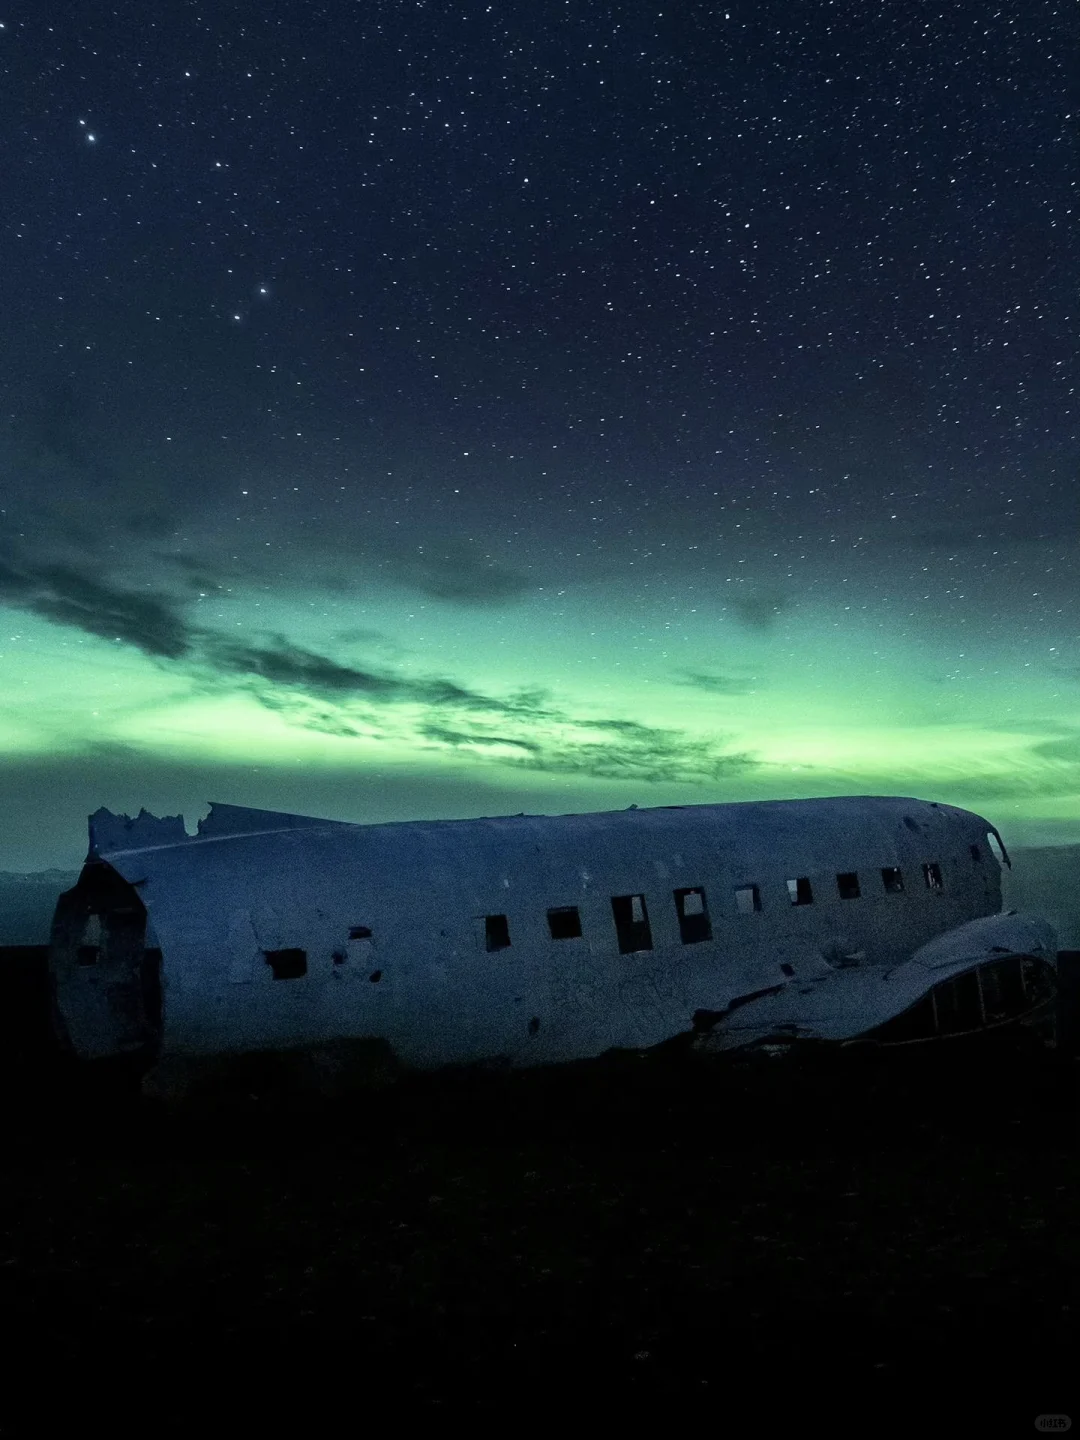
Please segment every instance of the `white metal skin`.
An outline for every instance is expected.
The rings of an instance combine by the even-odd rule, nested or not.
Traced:
[[[90,1058],[146,1046],[159,1058],[313,1046],[351,1037],[385,1040],[404,1065],[426,1068],[494,1059],[530,1066],[593,1057],[613,1047],[643,1049],[703,1027],[719,1049],[736,1048],[780,1033],[833,1040],[856,1038],[909,1008],[941,980],[1013,954],[1054,961],[1055,935],[1042,921],[1001,914],[1001,874],[984,818],[947,805],[905,798],[843,797],[646,809],[594,814],[358,825],[217,805],[191,838],[179,818],[118,817],[103,809],[90,818],[90,853],[80,881],[58,904],[50,956],[59,1021],[75,1053]],[[645,897],[622,902],[623,918],[639,922],[626,944],[639,942],[646,913],[652,948],[621,953],[612,897]],[[161,951],[160,1014],[146,1000],[144,947],[156,944]],[[553,939],[548,911],[576,906],[581,934]]]

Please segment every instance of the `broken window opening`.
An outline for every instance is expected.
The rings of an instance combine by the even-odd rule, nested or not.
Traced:
[[[1025,995],[1029,1003],[1048,999],[1057,992],[1057,972],[1055,966],[1032,956],[1021,956],[1020,961],[1020,976]]]
[[[87,917],[80,943],[76,949],[76,964],[85,967],[96,965],[100,959],[103,940],[103,928],[100,914],[92,913]]]
[[[485,915],[485,946],[488,953],[510,947],[511,943],[508,922],[508,918],[505,914]]]
[[[366,926],[359,925],[351,927],[349,931],[349,940],[372,939],[372,930]]]
[[[843,872],[836,875],[838,892],[841,899],[850,899],[859,898],[861,893],[857,872]]]
[[[944,889],[940,864],[934,862],[927,862],[922,865],[922,869],[926,886],[930,891],[939,892]]]
[[[382,970],[378,969],[370,973],[369,980],[372,983],[378,983],[382,977]]]
[[[345,951],[339,950],[332,951],[332,961],[335,966],[344,965],[347,961],[347,955]]]
[[[898,867],[883,867],[881,872],[884,889],[888,893],[904,893],[904,884],[902,870]]]
[[[547,919],[550,935],[555,941],[582,937],[582,927],[578,907],[574,906],[548,908]]]
[[[705,893],[702,887],[684,888],[673,892],[679,922],[680,934],[683,945],[712,940],[712,930]]]
[[[307,955],[305,950],[298,948],[283,948],[285,949],[263,951],[264,958],[272,971],[274,980],[289,980],[303,977],[307,972]]]
[[[794,977],[795,971],[793,965],[787,962],[781,962],[779,967],[784,975],[790,977]]]
[[[958,1034],[981,1028],[985,1024],[980,983],[975,972],[969,971],[934,987],[931,995],[934,1005],[937,1032],[942,1035]]]
[[[1023,973],[1020,965],[1011,957],[1005,961],[994,962],[981,966],[977,972],[979,979],[984,1014],[988,1023],[996,1023],[1022,1012],[1026,1007],[1026,997]]]
[[[813,895],[810,881],[808,877],[799,877],[795,879],[788,879],[786,883],[791,904],[795,906],[813,904]]]
[[[759,887],[755,884],[735,888],[735,896],[737,912],[741,914],[748,914],[762,911],[762,905]]]
[[[981,863],[982,859],[982,853],[978,844],[971,844],[969,847],[970,855],[973,862],[977,863]]]
[[[620,953],[624,954],[653,949],[651,930],[648,918],[644,894],[613,897],[611,901]]]

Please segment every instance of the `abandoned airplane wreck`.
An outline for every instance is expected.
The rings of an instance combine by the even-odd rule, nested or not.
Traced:
[[[976,814],[942,804],[902,798],[844,797],[625,810],[620,812],[363,825],[216,804],[190,837],[180,817],[118,816],[101,809],[89,818],[90,849],[79,880],[57,903],[49,955],[56,1021],[64,1045],[84,1060],[132,1054],[154,1064],[252,1052],[315,1048],[339,1041],[377,1040],[405,1067],[429,1068],[494,1060],[525,1067],[584,1059],[615,1049],[645,1050],[684,1035],[693,1047],[720,1052],[807,1040],[913,1044],[1046,1019],[1055,994],[1055,935],[1046,922],[1001,910],[1001,862],[1010,863],[995,827]]]

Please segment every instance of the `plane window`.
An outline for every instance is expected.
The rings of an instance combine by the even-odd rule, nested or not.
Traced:
[[[979,979],[984,1013],[989,1024],[1020,1014],[1028,1008],[1023,977],[1022,963],[1014,956],[1006,960],[980,966],[976,972]]]
[[[754,884],[735,888],[735,896],[737,912],[741,914],[748,914],[761,911],[762,907],[759,887]]]
[[[857,872],[844,872],[836,875],[839,896],[843,899],[860,898],[860,887]]]
[[[944,1035],[961,1033],[981,1028],[984,1022],[981,992],[977,973],[970,971],[934,987],[932,994],[935,1007],[938,1033]]]
[[[796,879],[790,879],[786,882],[791,905],[807,905],[813,903],[813,895],[809,877],[800,877]]]
[[[652,940],[644,894],[612,897],[612,909],[618,938],[619,950],[623,954],[652,949]]]
[[[982,859],[982,853],[978,844],[971,844],[969,848],[971,858],[973,862],[980,863]]]
[[[372,932],[370,928],[366,926],[354,926],[350,928],[349,935],[349,940],[366,939],[372,939]]]
[[[929,890],[940,891],[944,889],[941,869],[939,864],[935,862],[930,862],[922,864],[922,869],[926,886]]]
[[[681,939],[684,944],[696,943],[712,939],[712,930],[705,893],[701,887],[673,891],[679,922]]]
[[[303,977],[307,972],[307,956],[305,950],[298,948],[287,948],[276,950],[267,950],[263,952],[265,961],[272,971],[274,980],[289,980]]]
[[[552,939],[561,940],[581,937],[582,929],[579,911],[576,906],[551,908],[547,912],[549,931]]]
[[[902,872],[899,867],[883,867],[881,872],[884,888],[887,893],[904,893],[904,886]]]
[[[103,941],[103,930],[100,914],[91,914],[87,920],[82,937],[82,941],[77,948],[76,955],[76,963],[81,966],[92,966],[98,962]]]
[[[507,916],[503,914],[485,915],[485,949],[490,952],[508,948],[511,943]]]

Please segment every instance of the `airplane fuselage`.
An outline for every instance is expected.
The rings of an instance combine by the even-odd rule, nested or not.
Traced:
[[[384,1039],[404,1064],[426,1067],[503,1057],[520,1066],[580,1059],[614,1048],[647,1048],[705,1023],[725,1049],[775,1031],[842,1039],[870,1032],[918,1003],[940,982],[1010,957],[1045,966],[1053,959],[1053,936],[1036,922],[1001,916],[1001,871],[988,821],[949,805],[902,798],[842,798],[642,809],[596,814],[354,825],[216,805],[193,838],[176,818],[91,816],[91,854],[79,884],[58,903],[51,957],[59,1014],[73,1050],[89,1058],[142,1047],[159,1056],[298,1047],[351,1037]],[[160,980],[147,980],[147,955],[160,950]],[[916,957],[936,941],[939,959],[927,968]]]

